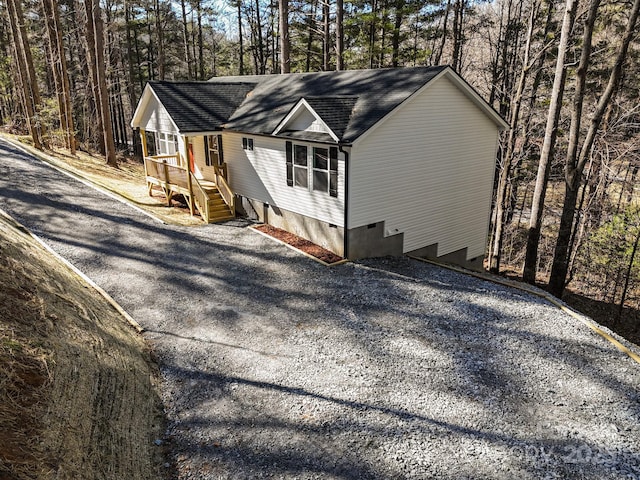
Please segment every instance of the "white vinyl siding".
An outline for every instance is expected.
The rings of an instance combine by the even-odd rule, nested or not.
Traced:
[[[489,220],[498,130],[496,124],[445,77],[441,77],[408,100],[352,148],[350,186],[349,229],[384,221],[386,234],[404,233],[404,253],[438,243],[438,256],[466,248],[468,259],[484,255]]]
[[[228,132],[223,132],[223,149],[228,168],[230,185],[233,191],[239,195],[266,203],[273,206],[339,226],[344,225],[344,166],[343,155],[339,153],[338,172],[338,197],[331,197],[328,192],[313,191],[308,188],[287,186],[285,140],[281,138],[254,136],[254,151],[247,151],[242,149],[242,135]],[[310,152],[318,144],[299,142],[305,144]],[[311,158],[307,168],[311,168]]]
[[[140,123],[140,128],[150,131],[178,134],[177,129],[163,105],[151,94],[148,104],[145,107]]]

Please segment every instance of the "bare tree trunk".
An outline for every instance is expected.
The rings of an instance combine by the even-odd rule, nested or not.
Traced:
[[[192,64],[189,43],[188,26],[187,22],[186,5],[185,0],[181,0],[181,7],[183,34],[183,39],[185,55],[185,62],[187,66],[187,77],[190,81],[193,77],[192,72]]]
[[[165,64],[164,41],[164,36],[162,23],[161,16],[161,4],[160,0],[154,0],[155,27],[156,31],[157,41],[157,53],[158,71],[158,75],[160,80],[165,80]]]
[[[565,168],[565,186],[566,192],[554,256],[549,286],[552,294],[561,297],[564,291],[568,268],[569,258],[569,245],[572,234],[577,199],[583,171],[588,159],[591,154],[595,138],[608,105],[615,92],[622,74],[622,68],[627,56],[628,48],[635,34],[635,29],[640,9],[640,0],[635,0],[630,13],[628,23],[605,90],[601,96],[591,119],[590,125],[579,153],[577,154],[580,123],[586,78],[586,71],[589,64],[588,57],[590,53],[592,24],[585,26],[585,35],[583,49],[578,76],[570,136],[570,141]],[[590,11],[597,10],[600,0],[592,0]]]
[[[633,245],[631,254],[629,262],[627,267],[625,279],[620,301],[617,318],[616,321],[619,322],[622,316],[627,295],[629,286],[632,269],[640,242],[640,229],[636,225],[637,230],[636,237]]]
[[[262,21],[260,9],[260,5],[259,0],[255,0],[255,32],[257,40],[257,53],[256,57],[258,64],[258,68],[256,73],[262,74],[266,73],[265,68],[266,67],[264,49],[264,42],[262,28]]]
[[[369,27],[369,68],[374,68],[374,51],[376,40],[376,34],[375,36],[376,28],[376,22],[378,11],[378,0],[372,0],[372,4],[371,21]]]
[[[278,0],[279,8],[279,19],[280,41],[280,73],[290,73],[290,52],[289,29],[289,9],[288,0]]]
[[[40,97],[29,43],[24,25],[21,5],[19,0],[7,0],[8,13],[13,39],[17,66],[22,86],[27,123],[31,135],[36,148],[41,150],[45,143],[44,138],[44,133],[37,118],[40,106]]]
[[[66,59],[64,51],[58,11],[56,2],[51,0],[42,0],[43,11],[45,18],[45,24],[47,32],[51,54],[51,63],[53,67],[53,73],[54,81],[58,102],[60,122],[60,128],[64,135],[66,148],[73,154],[75,153],[75,137],[72,116],[69,81],[67,72]]]
[[[466,8],[466,0],[456,0],[454,6],[453,37],[452,68],[459,73],[462,65],[462,48],[464,41],[463,35],[464,25],[464,15]]]
[[[309,72],[311,68],[311,61],[313,41],[314,28],[315,18],[316,20],[317,2],[319,0],[312,0],[311,5],[311,14],[307,18],[307,28],[308,34],[307,41],[306,60],[305,71]]]
[[[397,0],[395,7],[395,17],[393,33],[392,38],[392,67],[394,68],[398,67],[399,61],[399,55],[400,33],[401,28],[404,17],[404,0]]]
[[[558,49],[555,73],[547,119],[544,139],[539,162],[535,188],[532,202],[530,222],[527,234],[527,244],[525,260],[523,271],[523,280],[531,284],[535,284],[537,265],[538,249],[541,233],[542,216],[551,163],[554,153],[557,130],[563,98],[566,77],[565,58],[579,0],[566,0],[565,10]]]
[[[328,71],[330,67],[330,47],[331,43],[330,34],[330,9],[329,0],[321,0],[322,2],[323,35],[323,71]]]
[[[96,103],[99,103],[99,113],[101,118],[104,140],[106,161],[109,166],[117,166],[116,150],[114,143],[113,130],[110,115],[106,77],[103,44],[103,28],[101,12],[99,4],[99,0],[84,0],[85,7],[87,18],[87,37],[88,49],[90,53],[90,64],[95,70],[93,77],[96,79],[95,91],[96,95]]]
[[[242,17],[242,13],[241,8],[242,4],[242,0],[237,0],[238,29],[239,41],[239,75],[244,75],[244,55],[243,40]]]
[[[106,150],[104,134],[103,117],[101,110],[102,106],[98,90],[97,64],[95,44],[95,33],[93,23],[90,15],[93,13],[87,9],[86,0],[84,0],[85,24],[85,35],[83,35],[85,42],[88,72],[90,77],[89,85],[92,93],[92,97],[94,104],[88,107],[95,106],[96,113],[94,118],[95,126],[95,133],[92,119],[87,121],[91,114],[85,113],[85,132],[84,137],[88,139],[95,140],[98,150],[101,154],[106,156]],[[92,8],[92,4],[87,7]]]
[[[447,33],[448,19],[451,8],[451,0],[447,0],[447,4],[445,10],[442,25],[441,39],[440,44],[437,49],[434,49],[436,52],[433,58],[433,64],[438,65],[440,64],[446,41]]]
[[[510,128],[507,141],[506,152],[504,156],[503,165],[499,175],[495,206],[496,211],[493,240],[490,250],[489,261],[489,270],[494,273],[498,273],[500,269],[500,261],[503,238],[503,229],[505,221],[505,210],[508,202],[507,193],[514,163],[514,152],[520,114],[526,80],[531,67],[530,61],[531,45],[534,35],[534,30],[539,11],[539,3],[534,3],[531,7],[523,63],[516,91],[512,103],[510,119]]]
[[[336,0],[336,70],[344,70],[344,0]]]
[[[203,35],[202,18],[202,9],[201,0],[197,0],[197,11],[198,33],[198,64],[199,80],[205,80],[204,45]]]

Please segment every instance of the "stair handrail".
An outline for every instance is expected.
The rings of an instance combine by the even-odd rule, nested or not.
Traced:
[[[191,171],[190,174],[195,203],[196,207],[200,213],[203,219],[207,223],[209,223],[208,196],[202,185],[200,183],[195,175]]]
[[[215,183],[221,196],[225,202],[231,210],[231,212],[235,214],[235,196],[232,190],[226,180],[220,168],[216,165],[214,165],[215,179]]]

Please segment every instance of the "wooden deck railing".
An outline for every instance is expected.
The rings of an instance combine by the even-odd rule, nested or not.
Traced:
[[[144,159],[146,175],[160,182],[160,186],[165,187],[163,184],[170,185],[174,185],[188,190],[187,179],[187,170],[177,164],[178,160],[176,155],[172,156],[152,157],[147,157]],[[169,163],[169,161],[177,162],[175,163]]]
[[[149,157],[155,160],[164,161],[170,165],[186,168],[180,154],[176,153],[172,154],[157,155]]]
[[[145,173],[150,195],[154,185],[161,187],[165,194],[168,206],[174,193],[182,194],[188,197],[192,208],[194,204],[202,216],[204,221],[208,223],[210,219],[209,204],[209,195],[193,173],[189,172],[182,164],[180,155],[163,155],[144,158]],[[224,177],[222,168],[215,166],[215,184],[221,196],[232,212],[235,212],[234,194]]]

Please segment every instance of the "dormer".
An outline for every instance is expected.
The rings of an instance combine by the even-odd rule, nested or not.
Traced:
[[[331,129],[309,103],[305,98],[301,98],[294,106],[284,119],[281,121],[271,135],[285,134],[288,132],[307,132],[317,134],[324,134],[329,136],[333,141],[338,142],[339,138]]]

